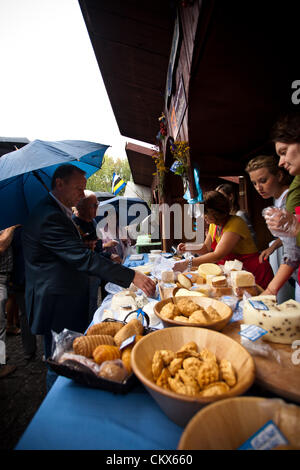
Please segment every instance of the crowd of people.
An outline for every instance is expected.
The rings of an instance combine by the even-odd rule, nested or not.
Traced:
[[[45,358],[52,355],[52,331],[59,332],[66,329],[83,333],[91,321],[93,315],[99,304],[98,297],[99,288],[109,281],[126,288],[132,283],[150,297],[155,293],[155,283],[151,278],[122,264],[127,241],[110,237],[98,237],[95,220],[98,204],[97,198],[93,192],[86,190],[86,177],[84,172],[71,164],[62,164],[54,173],[50,192],[32,211],[25,225],[10,227],[0,232],[0,339],[5,344],[6,331],[19,332],[15,323],[19,323],[25,357],[29,359],[35,356],[36,344],[36,335],[43,335]],[[257,247],[256,236],[248,214],[240,210],[234,186],[226,183],[204,194],[204,216],[208,226],[207,236],[198,254],[174,263],[174,271],[186,271],[205,263],[224,264],[226,260],[239,259],[243,264],[243,269],[253,272],[257,284],[263,288],[265,294],[277,295],[283,301],[294,295],[299,302],[299,274],[300,246],[300,224],[295,215],[300,207],[300,115],[288,115],[277,122],[272,132],[272,137],[278,157],[268,155],[258,156],[249,161],[245,169],[254,187],[263,199],[273,198],[273,206],[278,210],[277,217],[266,219],[269,230],[283,233],[260,252]],[[13,372],[15,366],[8,366],[3,358],[0,367],[0,378]],[[47,389],[51,387],[57,375],[49,369],[47,375]],[[186,251],[186,243],[180,243],[176,249],[182,254]],[[18,318],[14,320],[12,304],[17,308]],[[272,270],[275,254],[278,268]]]

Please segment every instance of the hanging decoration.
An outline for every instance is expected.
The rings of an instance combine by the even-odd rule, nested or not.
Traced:
[[[170,149],[174,159],[175,160],[170,169],[173,173],[187,179],[188,174],[189,156],[189,150],[190,148],[187,141],[176,141],[171,144]]]
[[[163,112],[162,114],[158,119],[160,127],[160,129],[156,137],[157,140],[160,141],[164,140],[167,135],[168,131],[167,130],[167,120]]]
[[[163,151],[160,150],[155,152],[152,156],[154,160],[156,167],[156,172],[152,174],[156,176],[157,176],[157,188],[160,196],[164,195],[164,185],[165,175],[168,171],[168,169],[165,165],[164,159],[164,155]]]

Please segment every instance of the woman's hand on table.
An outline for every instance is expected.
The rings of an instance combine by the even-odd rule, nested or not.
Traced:
[[[183,272],[187,270],[188,268],[188,260],[184,260],[176,262],[174,266],[173,267],[173,271],[176,272]]]
[[[156,289],[156,285],[154,281],[149,277],[138,271],[136,271],[134,276],[133,283],[136,287],[140,288],[147,296],[148,297],[153,297],[155,293]]]
[[[177,247],[177,252],[180,253],[184,253],[186,251],[185,247],[185,243],[179,243]]]

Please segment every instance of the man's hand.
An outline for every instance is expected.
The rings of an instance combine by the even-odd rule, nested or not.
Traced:
[[[119,242],[115,240],[110,240],[108,241],[103,244],[103,248],[110,248],[114,247],[119,244]]]
[[[122,261],[119,255],[115,254],[111,254],[111,255],[110,259],[114,262],[120,263],[121,265]]]
[[[140,288],[147,296],[148,297],[153,297],[155,293],[156,287],[156,285],[152,279],[142,273],[138,271],[136,271],[134,276],[133,283],[136,287]]]

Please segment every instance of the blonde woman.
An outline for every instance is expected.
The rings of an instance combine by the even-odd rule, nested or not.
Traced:
[[[285,208],[286,204],[286,200],[291,182],[293,178],[289,175],[287,171],[278,167],[279,159],[273,155],[271,156],[262,155],[251,159],[247,165],[246,170],[254,187],[263,199],[268,199],[273,198],[273,202],[272,205],[280,209]],[[260,262],[269,259],[275,273],[283,261],[284,256],[283,253],[282,242],[280,238],[277,238],[271,243],[269,247],[263,250],[260,255]],[[282,302],[294,296],[294,290],[292,286],[287,284],[277,293],[278,301]]]

